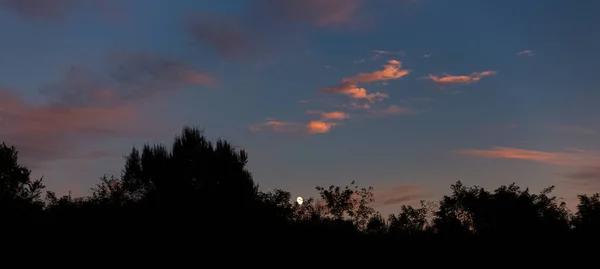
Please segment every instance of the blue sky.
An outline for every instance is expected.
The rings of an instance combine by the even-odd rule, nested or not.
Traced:
[[[122,155],[147,141],[168,143],[184,124],[204,128],[209,138],[225,138],[250,152],[250,169],[262,189],[283,188],[302,196],[314,196],[314,185],[344,185],[354,180],[363,185],[373,185],[384,200],[392,195],[407,203],[440,197],[455,180],[492,187],[513,182],[536,189],[557,184],[557,194],[570,202],[577,193],[599,191],[600,171],[599,77],[595,75],[600,57],[600,33],[592,26],[600,23],[595,13],[600,3],[568,1],[383,0],[283,1],[261,0],[199,1],[130,0],[126,1],[92,0],[28,1],[0,0],[0,140],[19,147],[23,161],[55,191],[83,195],[105,173],[118,175],[123,163]],[[382,94],[372,98],[355,95],[359,88],[366,94]],[[382,211],[393,211],[399,205],[392,203]]]

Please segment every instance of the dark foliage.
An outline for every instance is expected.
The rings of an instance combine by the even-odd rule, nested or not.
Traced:
[[[177,245],[194,244],[197,248],[207,247],[210,240],[215,239],[220,242],[235,242],[254,251],[268,247],[281,250],[282,246],[278,242],[285,242],[291,246],[300,242],[331,246],[335,244],[349,248],[362,245],[366,251],[384,246],[415,250],[436,243],[458,251],[463,244],[472,246],[510,244],[520,240],[524,245],[539,244],[550,248],[560,242],[577,240],[593,242],[600,237],[600,195],[580,195],[576,213],[569,212],[564,204],[552,195],[553,187],[547,188],[537,195],[514,184],[490,191],[480,187],[468,187],[459,182],[451,186],[451,193],[443,197],[437,204],[423,201],[420,207],[402,206],[400,212],[384,218],[370,206],[374,199],[372,187],[360,188],[353,182],[347,187],[315,187],[320,196],[318,200],[310,198],[300,205],[292,201],[291,193],[283,190],[261,192],[246,167],[248,159],[247,153],[222,140],[212,143],[198,129],[185,127],[169,148],[163,145],[144,145],[142,149],[133,148],[126,157],[121,176],[103,176],[89,197],[56,196],[54,192],[47,192],[44,199],[42,179],[32,179],[27,168],[19,164],[17,150],[4,144],[0,144],[0,214],[3,227],[12,227],[13,231],[34,231],[60,239],[71,238],[72,243],[103,242],[119,249],[120,244],[153,246],[162,240],[178,241]]]

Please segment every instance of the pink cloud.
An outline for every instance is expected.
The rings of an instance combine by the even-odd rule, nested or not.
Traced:
[[[138,118],[136,111],[131,107],[127,106],[105,107],[72,107],[56,105],[30,105],[8,90],[0,90],[0,139],[18,148],[24,158],[36,162],[48,159],[71,158],[77,156],[81,157],[74,145],[76,139],[87,137],[108,137],[131,130]],[[89,157],[99,157],[104,154],[96,152]]]
[[[550,164],[574,166],[600,166],[600,153],[598,152],[581,150],[568,149],[562,152],[548,152],[532,150],[504,147],[495,147],[489,150],[467,149],[457,151],[458,154],[484,158],[509,159],[513,159],[526,160]]]
[[[466,84],[478,82],[480,80],[484,77],[494,75],[498,72],[494,71],[485,71],[483,72],[475,72],[470,75],[454,76],[455,75],[446,74],[442,77],[435,76],[430,74],[428,78],[437,83],[442,84]]]

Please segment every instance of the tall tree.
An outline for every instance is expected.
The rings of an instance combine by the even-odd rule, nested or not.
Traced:
[[[42,178],[34,180],[30,179],[31,171],[26,167],[18,163],[18,152],[14,146],[9,147],[3,142],[0,146],[0,199],[5,200],[21,200],[32,203],[38,203],[42,202],[42,193],[45,187],[42,182]]]

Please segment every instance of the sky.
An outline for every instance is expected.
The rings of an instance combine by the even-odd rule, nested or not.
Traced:
[[[352,181],[375,188],[376,207],[383,212],[393,212],[401,205],[439,199],[455,181],[491,188],[515,182],[536,192],[554,184],[557,195],[573,206],[577,194],[600,191],[600,77],[596,73],[600,65],[600,34],[593,25],[600,25],[599,1],[539,0],[327,0],[0,0],[0,140],[18,148],[21,162],[31,168],[34,177],[43,177],[48,188],[62,194],[86,195],[103,174],[120,176],[126,152],[147,142],[169,144],[185,125],[201,128],[210,139],[224,138],[249,152],[249,168],[262,190],[281,188],[290,191],[293,196],[316,196],[314,186],[347,185]]]

